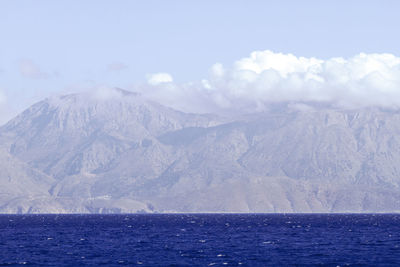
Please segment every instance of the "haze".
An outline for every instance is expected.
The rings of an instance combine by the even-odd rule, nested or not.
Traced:
[[[397,12],[400,6],[398,1],[265,1],[116,1],[18,1],[5,0],[0,2],[0,123],[4,123],[30,105],[46,97],[74,92],[97,90],[101,87],[118,87],[138,92],[149,98],[174,108],[189,112],[242,113],[261,111],[271,102],[324,102],[334,106],[347,107],[380,106],[397,109],[399,102],[399,41],[398,32],[399,20]]]

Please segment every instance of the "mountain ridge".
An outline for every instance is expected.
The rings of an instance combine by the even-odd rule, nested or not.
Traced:
[[[310,103],[285,103],[274,105],[266,112],[233,117],[225,117],[209,114],[190,114],[174,110],[146,99],[139,94],[119,89],[113,89],[89,94],[74,94],[40,101],[0,128],[0,157],[9,159],[1,163],[0,179],[4,185],[10,172],[20,184],[12,186],[16,194],[4,198],[0,204],[0,213],[116,213],[147,212],[400,212],[400,147],[400,114],[396,111],[373,108],[342,110]],[[26,185],[32,193],[15,189]],[[31,184],[35,181],[39,181],[37,188]],[[26,197],[33,194],[38,197]]]

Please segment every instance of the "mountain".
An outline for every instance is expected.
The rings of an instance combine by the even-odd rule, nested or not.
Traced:
[[[0,128],[0,168],[1,195],[0,213],[99,213],[162,212],[399,212],[400,207],[400,112],[373,108],[342,110],[310,104],[281,103],[262,113],[227,118],[209,114],[189,114],[177,111],[146,99],[138,94],[119,89],[115,89],[94,94],[75,94],[44,100],[34,105]]]

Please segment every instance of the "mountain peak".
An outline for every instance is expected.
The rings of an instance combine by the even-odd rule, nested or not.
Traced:
[[[6,156],[1,157],[7,166],[1,168],[2,182],[13,181],[26,181],[39,196],[36,203],[25,196],[30,189],[17,188],[14,192],[21,201],[4,200],[0,206],[0,212],[18,210],[18,205],[23,205],[24,210],[51,211],[54,207],[61,212],[92,212],[102,205],[111,212],[124,212],[128,206],[144,208],[153,207],[158,211],[201,212],[361,212],[397,211],[400,201],[400,172],[398,168],[400,156],[400,114],[395,112],[385,112],[375,109],[343,110],[316,106],[311,103],[272,105],[268,112],[233,118],[227,123],[214,116],[183,113],[147,100],[142,95],[117,88],[99,88],[88,92],[46,99],[34,105],[0,129],[0,143]],[[21,172],[14,171],[11,165],[20,166]]]

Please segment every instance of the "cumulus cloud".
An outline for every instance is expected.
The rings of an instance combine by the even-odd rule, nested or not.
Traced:
[[[44,79],[49,77],[49,74],[45,72],[42,71],[38,65],[31,60],[27,59],[26,59],[19,61],[19,70],[22,76],[33,79]]]
[[[116,62],[108,64],[107,69],[109,71],[115,72],[116,71],[120,71],[128,68],[129,67],[125,64],[121,62]]]
[[[173,82],[173,79],[171,75],[167,73],[154,73],[156,74],[151,74],[147,75],[147,80],[148,84],[153,85],[158,85],[164,83],[169,83]]]
[[[164,73],[155,74],[147,78],[150,88],[146,88],[143,93],[173,107],[187,111],[202,112],[234,111],[243,112],[261,111],[270,103],[285,102],[296,103],[321,102],[343,107],[353,108],[369,106],[377,106],[393,108],[400,108],[400,58],[390,54],[369,54],[361,53],[349,58],[336,57],[325,60],[316,58],[299,57],[291,54],[276,53],[268,50],[252,52],[249,57],[243,58],[237,61],[231,66],[226,67],[219,63],[211,66],[209,76],[202,80],[183,84],[175,84],[170,76]],[[295,107],[304,109],[304,106],[298,105]]]

